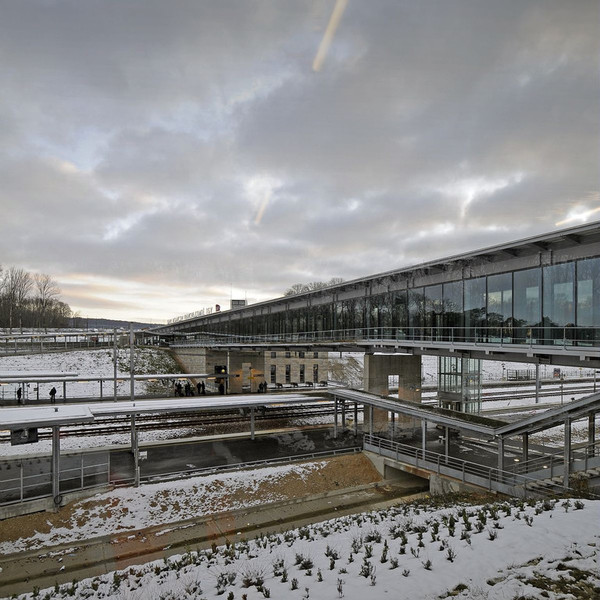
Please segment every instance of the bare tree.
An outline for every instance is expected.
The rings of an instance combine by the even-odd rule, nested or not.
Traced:
[[[8,304],[8,317],[9,332],[12,332],[13,323],[17,321],[22,328],[22,313],[32,286],[32,280],[30,274],[23,269],[12,267],[5,273],[3,280],[4,284],[4,295]]]
[[[300,283],[294,284],[289,288],[285,291],[284,296],[289,296],[316,290],[324,288],[341,283],[344,281],[342,278],[333,278],[326,282],[315,281],[304,284]]]
[[[47,317],[49,310],[60,294],[60,289],[49,275],[36,273],[34,276],[35,292],[36,290],[35,304],[38,327],[42,327],[47,328]]]

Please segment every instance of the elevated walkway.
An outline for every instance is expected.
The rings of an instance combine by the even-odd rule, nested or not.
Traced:
[[[434,475],[448,478],[465,486],[480,488],[489,491],[517,497],[543,496],[563,494],[567,491],[564,486],[562,476],[548,477],[548,472],[543,470],[538,472],[523,474],[488,466],[419,448],[371,435],[365,435],[363,449],[392,460],[399,469],[430,479]],[[570,472],[582,473],[587,477],[597,476],[600,472],[600,456],[595,456],[582,464],[574,460]]]
[[[570,489],[572,477],[597,478],[596,468],[600,468],[600,446],[595,437],[595,417],[600,408],[600,392],[513,423],[509,423],[474,415],[399,400],[395,400],[355,390],[334,390],[333,395],[340,399],[387,411],[420,420],[422,431],[420,443],[402,444],[375,433],[371,422],[365,436],[364,449],[403,461],[426,472],[452,477],[460,481],[495,491],[515,495],[543,487],[556,493],[558,481],[562,481],[562,491]],[[485,443],[488,456],[496,454],[496,465],[486,464],[482,461],[466,461],[450,456],[450,431],[460,432],[463,436],[471,436]],[[529,459],[529,434],[558,426],[564,427],[564,445],[558,451],[535,446],[535,457]],[[588,419],[588,443],[581,448],[574,448],[571,439],[571,425],[577,419]],[[443,429],[444,453],[436,453],[427,447],[427,428],[430,424]],[[514,458],[510,467],[505,465],[506,454],[514,455],[515,450],[522,458]],[[509,443],[509,438],[520,435],[520,443]],[[407,437],[414,438],[414,429]],[[543,481],[544,485],[531,485]]]

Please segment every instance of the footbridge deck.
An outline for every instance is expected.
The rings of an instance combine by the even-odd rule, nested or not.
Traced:
[[[556,492],[560,487],[563,491],[570,487],[572,476],[576,474],[589,477],[600,475],[600,445],[595,438],[595,417],[600,408],[600,393],[596,393],[576,401],[512,423],[404,401],[399,401],[356,390],[332,390],[333,396],[349,402],[361,403],[369,407],[369,413],[376,408],[419,420],[421,424],[421,439],[419,444],[400,443],[373,432],[373,419],[369,417],[369,431],[365,433],[364,448],[430,472],[453,477],[461,481],[508,494],[526,493],[534,489]],[[457,431],[464,435],[486,441],[487,454],[496,453],[496,465],[480,461],[468,461],[450,457],[450,431]],[[564,428],[564,447],[558,450],[536,448],[534,458],[529,457],[529,434],[559,426]],[[571,426],[574,420],[588,418],[588,442],[581,448],[574,448],[571,437]],[[443,428],[444,453],[437,453],[427,447],[427,425]],[[509,438],[520,436],[520,441],[511,445],[510,454],[520,450],[521,458],[514,458],[510,466],[506,465]],[[414,428],[408,437],[415,438]]]

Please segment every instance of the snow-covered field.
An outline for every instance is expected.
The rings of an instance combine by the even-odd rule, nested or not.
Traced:
[[[89,540],[109,532],[115,534],[160,525],[173,523],[193,516],[197,518],[228,510],[247,508],[269,502],[275,502],[286,498],[277,488],[278,482],[293,474],[302,480],[310,473],[323,467],[324,462],[308,462],[296,465],[285,465],[210,475],[182,480],[142,485],[138,488],[118,488],[108,492],[95,494],[91,499],[77,501],[71,513],[70,522],[65,526],[46,533],[36,532],[32,537],[22,538],[15,542],[0,543],[0,555],[29,550],[35,550],[59,544]],[[269,483],[269,492],[256,495],[260,484]]]
[[[558,599],[594,600],[600,597],[599,549],[600,545],[600,502],[569,499],[526,502],[516,500],[476,506],[457,503],[438,508],[418,503],[403,505],[380,511],[347,516],[285,532],[264,534],[251,541],[236,539],[223,546],[201,551],[192,551],[163,560],[52,588],[19,598],[82,599],[117,598],[123,600],[161,599],[225,599],[256,600],[266,598],[328,600],[341,597],[351,600],[398,598],[431,600],[450,597],[481,600]],[[93,518],[90,526],[102,528]],[[135,519],[141,525],[142,510]]]
[[[74,372],[83,377],[90,377],[89,381],[67,383],[67,396],[73,398],[100,397],[100,387],[98,381],[93,381],[94,377],[114,377],[113,351],[106,349],[97,350],[88,350],[15,356],[0,356],[0,378],[17,373],[21,374],[47,372],[53,373]],[[178,373],[180,369],[167,352],[157,349],[137,348],[135,354],[134,370],[136,374],[159,373]],[[117,377],[129,377],[130,354],[128,349],[119,349],[117,359]],[[57,390],[57,400],[61,400],[63,392],[62,384],[50,383],[40,383],[39,397],[45,401],[49,400],[49,391],[54,385]],[[19,384],[0,385],[0,399],[15,399]],[[135,382],[135,394],[145,394],[156,384],[149,382]],[[128,396],[130,389],[130,381],[118,382],[117,391],[118,395]],[[35,399],[38,393],[33,383],[25,386],[24,399]],[[106,382],[103,392],[106,397],[112,397],[113,391],[112,383]]]

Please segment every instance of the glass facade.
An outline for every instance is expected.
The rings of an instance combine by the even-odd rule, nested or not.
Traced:
[[[593,344],[598,342],[600,339],[599,333],[592,328],[600,323],[600,258],[582,260],[577,263],[577,284],[576,293],[577,297],[576,314],[576,324],[578,328],[584,328],[578,332],[578,339],[585,343]]]
[[[481,361],[477,359],[466,359],[454,357],[438,357],[438,399],[440,406],[456,411],[478,414],[481,409]]]
[[[380,294],[333,301],[320,305],[291,310],[281,310],[273,304],[280,312],[257,314],[240,318],[239,312],[228,322],[212,323],[210,317],[200,322],[199,331],[247,336],[260,335],[307,335],[310,339],[328,338],[341,339],[365,336],[386,339],[416,339],[534,344],[596,344],[600,339],[600,258],[588,258],[549,266],[532,268],[447,282],[441,284],[390,291]]]

